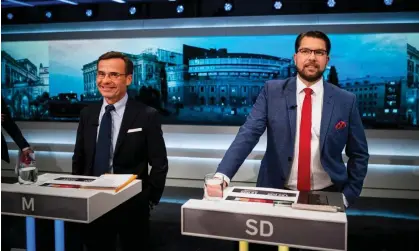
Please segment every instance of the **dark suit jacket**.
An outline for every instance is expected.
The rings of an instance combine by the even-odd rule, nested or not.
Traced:
[[[236,137],[220,164],[217,171],[226,175],[231,179],[257,143],[261,135],[267,130],[267,145],[266,152],[262,161],[256,186],[264,187],[283,188],[289,176],[293,160],[295,139],[297,110],[295,108],[297,104],[296,97],[296,77],[283,80],[267,81],[246,121],[239,131]],[[322,167],[328,173],[337,189],[344,194],[349,204],[353,203],[360,194],[367,171],[369,155],[364,129],[358,109],[355,95],[325,82],[320,134],[320,155]],[[342,152],[344,148],[349,159],[346,167],[342,159]],[[342,121],[346,122],[346,127],[340,129],[336,128],[336,124]]]
[[[2,128],[7,132],[17,145],[20,149],[23,149],[30,146],[22,134],[19,128],[14,121],[11,116],[10,112],[7,107],[6,103],[2,96],[1,101],[1,112],[4,116],[4,120],[2,123]],[[7,143],[3,134],[2,132],[1,139],[1,158],[8,163],[10,163],[10,162]]]
[[[141,194],[154,204],[158,203],[162,195],[164,189],[168,168],[167,154],[158,112],[154,109],[134,100],[128,99],[122,121],[120,130],[116,144],[113,161],[113,169],[115,174],[137,174],[139,179],[143,181],[143,190]],[[76,175],[91,175],[93,166],[96,144],[99,115],[102,103],[87,106],[81,112],[73,158],[72,173]],[[128,129],[142,128],[142,131],[128,133]],[[150,174],[148,172],[148,165],[152,166]]]

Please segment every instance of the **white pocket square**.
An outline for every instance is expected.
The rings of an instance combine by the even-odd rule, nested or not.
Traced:
[[[135,128],[133,129],[129,129],[128,132],[129,133],[135,132],[142,131],[142,128]]]

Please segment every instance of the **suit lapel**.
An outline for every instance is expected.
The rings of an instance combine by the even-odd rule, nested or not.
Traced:
[[[120,130],[118,135],[117,142],[115,147],[114,158],[116,157],[121,146],[124,140],[127,135],[127,132],[133,123],[136,118],[137,113],[141,110],[135,108],[135,102],[129,99],[128,99],[121,124]]]
[[[90,154],[91,163],[93,163],[96,146],[97,136],[99,125],[99,118],[100,112],[102,105],[102,104],[103,103],[92,106],[91,115],[88,120],[87,127],[87,145],[88,143],[87,149],[92,149],[91,153]]]
[[[296,123],[296,116],[297,112],[296,105],[297,105],[296,98],[296,78],[292,78],[286,83],[285,92],[286,104],[286,108],[288,112],[289,121],[291,137],[292,140],[291,145],[294,145],[295,141]]]
[[[322,150],[324,145],[325,140],[327,133],[329,130],[334,104],[333,93],[333,89],[328,83],[324,83],[324,88],[323,105],[321,122],[320,139],[320,150]]]

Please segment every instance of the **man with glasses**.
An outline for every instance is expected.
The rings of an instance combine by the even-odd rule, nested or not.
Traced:
[[[82,237],[89,251],[97,250],[104,251],[117,251],[116,242],[118,234],[122,250],[126,251],[139,250],[150,250],[149,243],[149,214],[152,206],[158,204],[162,195],[168,170],[167,154],[157,110],[128,98],[127,89],[133,79],[133,62],[124,54],[117,52],[108,52],[99,57],[97,64],[97,87],[103,98],[103,103],[89,106],[81,111],[73,158],[72,170],[74,175],[88,175],[99,176],[106,173],[125,174],[137,174],[144,184],[142,192],[90,224],[85,226],[79,226]],[[147,165],[152,166],[149,174]]]
[[[294,61],[298,72],[297,77],[293,77],[283,80],[273,80],[266,83],[246,120],[218,167],[216,175],[224,176],[225,186],[227,186],[258,141],[260,136],[267,130],[267,144],[266,153],[261,163],[257,183],[257,187],[265,187],[305,191],[318,190],[339,192],[343,193],[345,206],[351,205],[360,194],[367,171],[369,157],[367,143],[362,122],[357,107],[356,96],[323,80],[323,74],[328,63],[331,49],[331,43],[327,35],[318,31],[309,31],[298,36],[295,42],[295,50]],[[218,187],[209,187],[208,194],[216,194],[220,192]],[[342,152],[344,148],[348,159],[346,167],[342,159]],[[269,245],[255,248],[250,251],[259,250],[271,250]]]

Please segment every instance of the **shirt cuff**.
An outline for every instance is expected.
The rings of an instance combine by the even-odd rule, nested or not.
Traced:
[[[343,201],[346,208],[348,207],[348,203],[346,198],[344,194],[342,194],[343,198]]]
[[[26,147],[22,149],[22,152],[30,149],[30,147]]]
[[[218,172],[213,176],[218,177],[223,177],[223,179],[227,184],[228,186],[230,182],[229,176],[228,178],[226,175],[225,175],[221,173]]]

